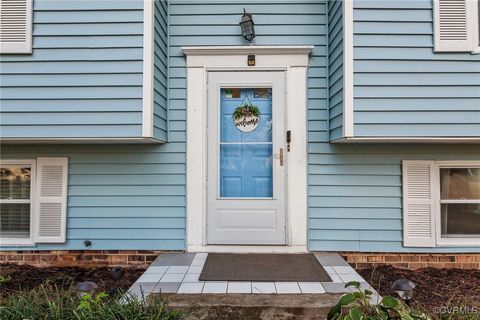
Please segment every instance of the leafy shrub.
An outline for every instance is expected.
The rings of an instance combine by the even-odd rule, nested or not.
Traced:
[[[411,308],[399,300],[390,296],[386,296],[376,305],[372,305],[371,301],[373,293],[368,290],[361,291],[359,282],[354,281],[346,284],[345,287],[352,287],[357,288],[355,292],[346,293],[342,295],[339,301],[330,311],[328,315],[328,320],[413,320],[431,320],[431,318],[423,313],[412,310]]]
[[[157,302],[153,298],[151,304],[147,304],[144,299],[137,299],[131,295],[119,293],[114,296],[111,296],[104,292],[97,293],[95,296],[88,294],[78,298],[73,288],[67,291],[59,290],[57,286],[43,285],[38,289],[30,291],[26,291],[19,295],[11,295],[1,301],[0,310],[0,319],[5,320],[13,320],[22,319],[35,320],[39,319],[60,320],[96,320],[98,319],[107,320],[173,320],[185,318],[183,314],[173,311],[169,311],[165,309],[165,304]]]

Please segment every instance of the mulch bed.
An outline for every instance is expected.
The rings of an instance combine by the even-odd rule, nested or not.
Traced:
[[[392,283],[399,278],[405,278],[409,279],[415,283],[414,297],[413,306],[421,310],[427,310],[430,314],[434,315],[438,314],[438,308],[449,306],[467,307],[480,309],[480,270],[454,269],[446,269],[428,268],[413,270],[399,269],[388,265],[356,270],[382,295],[391,295],[396,297],[396,293],[391,290]]]
[[[124,268],[124,273],[121,279],[115,281],[110,274],[110,268],[106,267],[93,267],[89,268],[73,267],[54,267],[40,268],[27,265],[21,265],[6,263],[0,265],[0,276],[9,280],[0,282],[0,299],[12,294],[16,294],[23,290],[31,290],[37,288],[43,283],[47,282],[65,290],[69,289],[71,286],[83,281],[94,281],[98,286],[97,291],[105,291],[111,293],[120,290],[125,291],[142,275],[145,270],[144,268]]]

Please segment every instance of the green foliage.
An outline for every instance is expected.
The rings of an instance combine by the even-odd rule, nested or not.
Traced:
[[[328,320],[431,320],[431,318],[424,314],[413,310],[399,300],[389,296],[385,296],[377,305],[372,305],[371,301],[372,297],[372,292],[368,290],[361,291],[360,286],[360,282],[353,281],[346,284],[345,287],[353,287],[357,290],[354,292],[346,293],[342,295],[339,301],[330,311],[328,315]]]
[[[252,104],[245,104],[237,107],[234,111],[232,115],[233,119],[236,120],[242,119],[244,117],[256,117],[260,116],[260,112],[257,106],[256,106]]]
[[[5,276],[0,276],[0,285],[3,284],[7,283],[11,281],[11,277],[9,276],[3,277]]]
[[[73,288],[67,291],[62,291],[57,286],[42,285],[39,289],[35,290],[22,292],[22,294],[15,294],[3,299],[0,305],[0,319],[5,320],[14,320],[18,319],[31,320],[49,319],[50,320],[95,320],[99,319],[106,320],[170,320],[183,319],[185,315],[172,311],[165,310],[165,303],[152,299],[151,303],[147,304],[144,299],[137,299],[130,295],[119,293],[113,297],[104,292],[97,293],[95,296],[88,294],[78,298]]]

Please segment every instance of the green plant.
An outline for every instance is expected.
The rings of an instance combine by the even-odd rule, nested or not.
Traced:
[[[258,107],[252,104],[243,104],[245,105],[238,106],[234,111],[231,117],[235,120],[239,120],[245,117],[258,117],[260,114]]]
[[[346,284],[345,287],[353,287],[357,290],[354,292],[346,293],[341,296],[339,301],[330,311],[328,315],[328,320],[400,320],[430,320],[431,318],[424,314],[413,310],[405,304],[397,299],[390,296],[386,296],[376,305],[372,305],[371,301],[373,293],[368,290],[361,291],[359,282],[354,281]]]
[[[184,318],[185,314],[167,310],[164,302],[152,299],[151,303],[147,303],[144,299],[138,299],[130,294],[120,293],[114,296],[101,292],[94,296],[85,294],[82,298],[78,298],[72,286],[71,290],[62,290],[55,286],[48,285],[42,285],[39,289],[23,292],[19,295],[10,295],[2,300],[0,306],[0,319],[5,320],[23,319],[34,320],[46,319],[53,320],[95,320],[99,319],[106,320],[175,320]]]
[[[11,277],[9,276],[3,277],[5,276],[0,276],[0,285],[3,284],[7,283],[11,281]]]

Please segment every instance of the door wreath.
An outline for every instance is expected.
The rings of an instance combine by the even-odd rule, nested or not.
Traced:
[[[260,112],[258,107],[253,104],[249,101],[244,103],[243,103],[236,108],[233,113],[232,116],[234,123],[237,129],[243,132],[249,132],[253,131],[257,128],[260,121]]]

